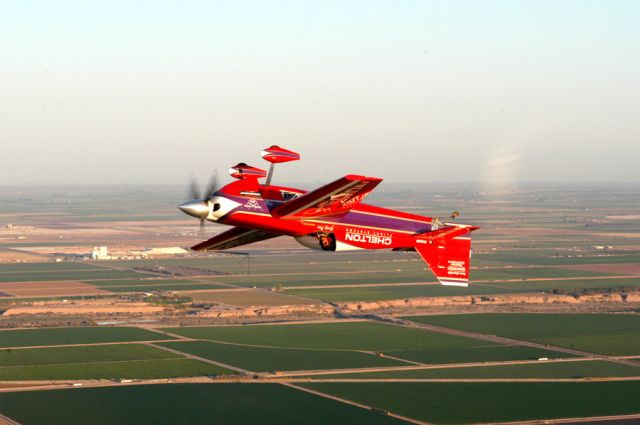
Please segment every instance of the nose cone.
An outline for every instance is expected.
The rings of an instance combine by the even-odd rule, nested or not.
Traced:
[[[197,200],[191,200],[179,205],[178,208],[185,213],[189,215],[200,219],[204,219],[209,213],[209,207],[207,203],[203,201]]]

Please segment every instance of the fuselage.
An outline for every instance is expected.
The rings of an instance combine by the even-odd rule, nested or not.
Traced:
[[[303,245],[312,248],[333,251],[356,249],[409,249],[415,245],[416,238],[431,231],[433,222],[432,218],[393,210],[360,203],[355,207],[341,214],[300,219],[284,219],[275,217],[271,214],[271,210],[296,197],[303,195],[306,191],[288,187],[260,185],[256,180],[239,180],[228,185],[216,192],[210,200],[210,210],[206,220],[228,225],[262,230],[268,232],[291,236]]]

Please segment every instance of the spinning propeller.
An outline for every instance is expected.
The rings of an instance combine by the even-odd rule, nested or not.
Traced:
[[[210,200],[219,188],[219,179],[218,174],[216,171],[211,177],[203,195],[201,195],[199,186],[195,177],[191,177],[188,187],[188,195],[191,200],[187,201],[177,207],[187,214],[200,219],[200,231],[203,231],[206,218],[208,216],[211,209],[211,204]]]

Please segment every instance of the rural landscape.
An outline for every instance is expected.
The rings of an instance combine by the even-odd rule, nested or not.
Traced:
[[[2,187],[0,198],[0,424],[130,423],[141,424],[245,423],[358,424],[585,423],[637,423],[640,419],[640,236],[640,189],[634,185],[535,186],[496,191],[460,184],[390,186],[371,193],[366,202],[407,212],[445,217],[458,210],[463,220],[481,227],[473,235],[470,287],[442,287],[415,252],[361,251],[335,253],[308,250],[289,238],[277,238],[221,252],[191,252],[188,247],[225,229],[210,223],[202,230],[175,207],[185,195],[182,186],[62,186]]]
[[[640,1],[525,0],[277,1],[156,1],[0,0],[0,425],[526,425],[559,424],[640,425],[640,94]]]

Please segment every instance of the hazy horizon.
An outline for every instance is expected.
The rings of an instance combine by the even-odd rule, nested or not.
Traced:
[[[631,1],[603,2],[566,1],[390,2],[181,2],[178,6],[152,1],[106,3],[18,1],[0,3],[0,136],[2,143],[0,186],[103,184],[186,184],[193,173],[203,185],[215,168],[224,176],[228,167],[241,162],[267,169],[259,153],[274,143],[302,153],[302,162],[280,165],[274,183],[321,184],[348,173],[379,176],[388,184],[442,182],[480,185],[487,188],[533,184],[639,184],[640,125],[635,115],[640,108],[640,3]]]

